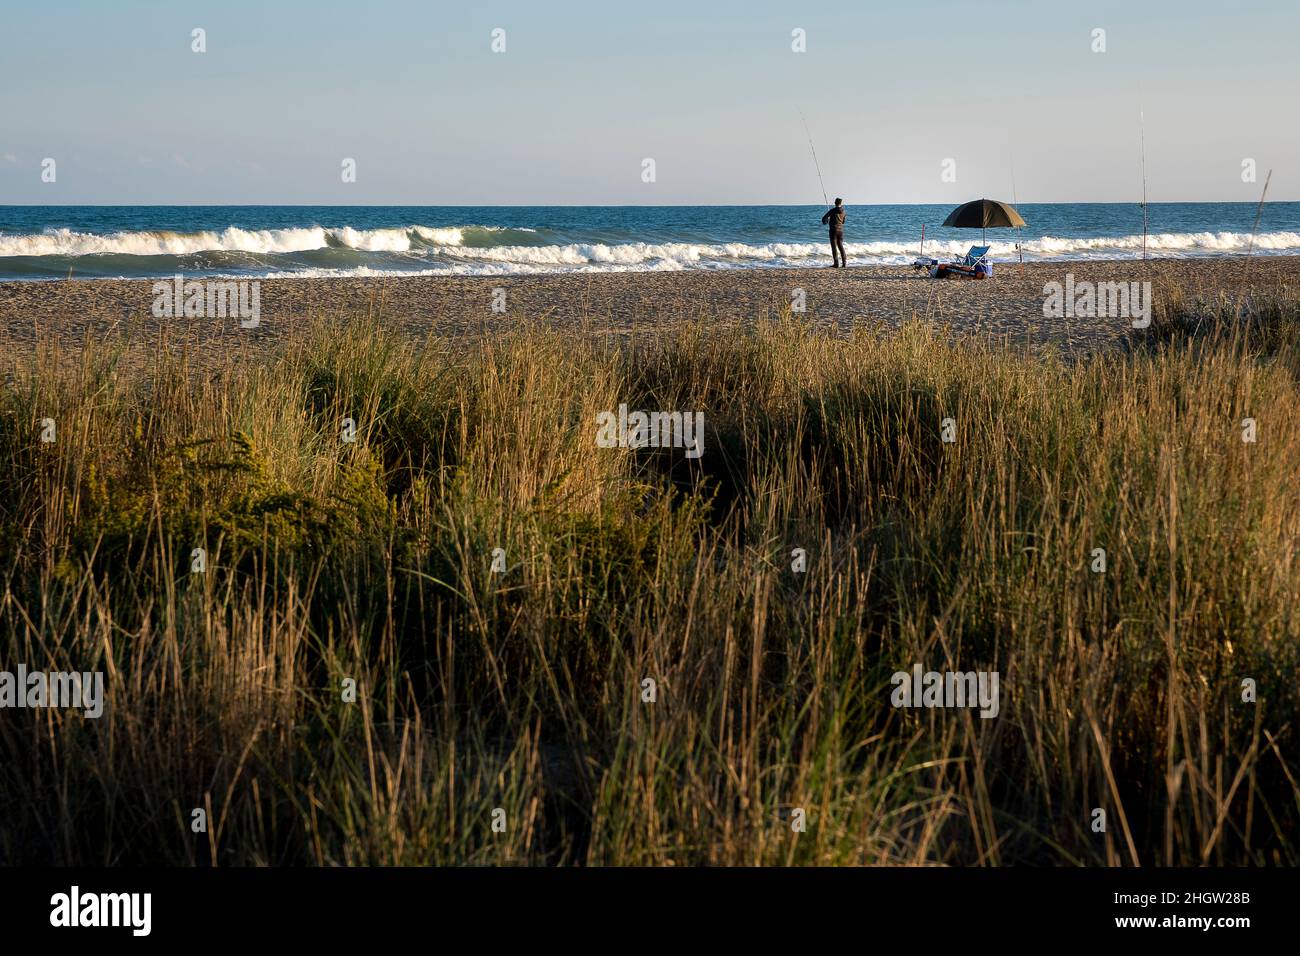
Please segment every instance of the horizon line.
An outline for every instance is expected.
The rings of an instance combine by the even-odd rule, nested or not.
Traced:
[[[356,202],[338,203],[316,202],[89,202],[60,202],[46,203],[0,202],[0,208],[42,208],[65,207],[116,208],[249,208],[273,207],[376,208],[577,208],[700,208],[821,207],[830,203],[765,202],[743,203],[432,203]],[[1144,205],[1140,199],[1127,200],[1073,200],[1011,202],[1016,206],[1095,205]],[[1196,204],[1261,205],[1260,200],[1241,199],[1149,200],[1147,206]],[[948,206],[952,200],[937,202],[844,202],[845,206]],[[1279,199],[1262,202],[1264,206],[1300,203],[1300,199]],[[993,199],[993,196],[979,196],[972,199]]]

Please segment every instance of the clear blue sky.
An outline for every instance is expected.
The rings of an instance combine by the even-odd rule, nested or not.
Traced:
[[[1269,199],[1300,199],[1300,130],[1294,96],[1300,91],[1300,9],[1293,0],[969,0],[789,2],[718,0],[631,2],[449,2],[402,0],[4,0],[0,7],[0,203],[647,204],[821,202],[820,192],[798,112],[805,111],[829,191],[853,202],[947,202],[985,195],[1011,199],[1013,163],[1019,201],[1131,201],[1140,193],[1138,111],[1144,110],[1150,200],[1257,200],[1266,169],[1275,169]],[[1241,182],[1241,161],[1249,156],[1259,163],[1258,183]],[[57,159],[57,183],[40,183],[42,158]],[[357,183],[340,182],[342,158],[357,159]],[[192,28],[206,28],[208,52],[190,52]],[[807,32],[807,53],[791,52],[791,29]],[[494,27],[506,29],[507,53],[489,49]],[[657,161],[657,182],[640,181],[645,156]],[[957,183],[939,178],[944,158],[956,159]],[[1107,53],[1093,53],[1091,32],[1106,29]]]

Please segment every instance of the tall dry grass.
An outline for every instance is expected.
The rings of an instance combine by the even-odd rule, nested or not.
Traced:
[[[693,326],[637,351],[541,330],[416,347],[372,321],[320,326],[273,359],[200,373],[167,352],[137,370],[104,345],[17,361],[0,396],[0,666],[105,672],[109,707],[97,721],[67,710],[0,710],[0,861],[7,863],[340,864],[1296,864],[1300,800],[1297,734],[1300,351],[1294,302],[1223,320],[1176,321],[1129,349],[1078,362],[956,341],[920,324],[888,337],[825,338],[782,320],[740,338]],[[919,662],[931,670],[998,670],[1001,714],[892,708],[890,674]],[[619,407],[705,411],[705,453],[596,448],[595,415]],[[56,420],[57,441],[37,441],[41,418]],[[190,573],[193,548],[207,549],[207,572]],[[1242,679],[1258,681],[1258,702],[1242,702]],[[1245,417],[1257,419],[1258,442],[1240,440]],[[1093,548],[1107,550],[1106,573],[1091,571]],[[807,572],[791,571],[792,549],[806,550]],[[341,441],[341,419],[356,421],[357,441]],[[207,832],[192,831],[193,809],[206,810]],[[1106,832],[1092,830],[1094,807],[1107,810]],[[942,419],[954,419],[956,442],[941,441]],[[806,831],[791,832],[794,808],[806,811]],[[644,679],[657,682],[657,701],[642,702]],[[507,571],[492,573],[494,548],[504,549]],[[343,700],[343,680],[358,682],[356,703]]]

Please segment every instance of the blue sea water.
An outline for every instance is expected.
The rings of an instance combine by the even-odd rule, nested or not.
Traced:
[[[830,258],[820,206],[625,207],[99,206],[0,206],[0,280],[78,277],[153,277],[173,274],[260,277],[440,274],[497,275],[578,271],[647,271],[826,266]],[[989,230],[993,259],[1025,261],[1134,258],[1142,254],[1143,215],[1140,204],[1023,204],[1026,228]],[[902,264],[919,255],[922,225],[926,234],[925,255],[939,257],[963,253],[980,233],[940,226],[951,206],[925,205],[847,206],[846,244],[851,264]],[[1180,257],[1241,255],[1251,247],[1257,209],[1254,203],[1150,203],[1146,247],[1151,256]],[[1300,254],[1300,203],[1266,203],[1252,244],[1256,254]]]

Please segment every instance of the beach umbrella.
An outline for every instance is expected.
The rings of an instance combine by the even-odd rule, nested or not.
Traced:
[[[983,230],[989,227],[1018,227],[1026,225],[1025,221],[1013,206],[1004,202],[987,199],[979,199],[965,203],[953,210],[945,220],[942,226],[960,228],[982,228],[982,242],[984,238]]]

